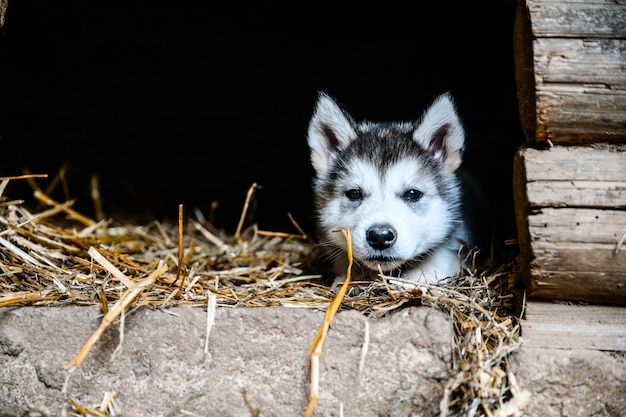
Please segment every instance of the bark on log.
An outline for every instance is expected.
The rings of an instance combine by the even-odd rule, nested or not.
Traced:
[[[626,351],[626,308],[614,306],[571,305],[542,302],[528,302],[526,312],[522,325],[522,337],[524,338],[526,347],[569,349],[590,349],[606,351]]]
[[[592,0],[581,2],[570,0],[528,0],[518,2],[518,7],[515,26],[515,45],[516,77],[521,123],[528,143],[548,141],[575,144],[599,142],[626,142],[626,0]]]
[[[0,28],[4,26],[6,16],[6,12],[8,5],[8,0],[0,0]]]
[[[559,146],[546,150],[527,148],[519,151],[514,161],[514,190],[520,255],[520,267],[529,296],[534,298],[576,300],[599,303],[626,305],[626,145],[607,145],[591,147],[567,147]]]

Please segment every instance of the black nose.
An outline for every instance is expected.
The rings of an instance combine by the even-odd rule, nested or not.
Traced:
[[[384,225],[382,226],[375,226],[369,229],[366,233],[367,241],[371,247],[378,250],[382,250],[391,247],[394,243],[396,239],[396,233],[394,229],[389,226]]]

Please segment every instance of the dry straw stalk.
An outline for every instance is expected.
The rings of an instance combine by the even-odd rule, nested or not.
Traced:
[[[335,312],[353,308],[374,319],[384,316],[408,305],[420,305],[440,309],[448,313],[455,330],[451,375],[440,401],[440,416],[520,416],[527,396],[516,384],[507,364],[508,356],[521,345],[517,318],[511,314],[511,288],[515,273],[515,264],[472,266],[448,286],[420,285],[410,290],[397,288],[384,276],[377,282],[346,282],[338,295],[321,282],[321,276],[315,273],[315,244],[294,221],[295,233],[260,231],[254,225],[244,228],[242,219],[234,235],[216,229],[212,224],[191,218],[183,218],[181,205],[177,224],[154,222],[141,225],[118,219],[93,219],[72,209],[73,201],[57,202],[35,187],[34,197],[45,207],[33,213],[23,202],[3,197],[10,181],[33,180],[46,176],[30,175],[0,178],[0,306],[83,305],[100,305],[105,318],[75,358],[67,362],[69,374],[79,366],[103,332],[123,316],[123,312],[147,306],[165,306],[186,305],[212,309],[222,307],[267,307],[296,306],[327,310],[328,314],[311,348],[312,368],[318,366],[324,339]],[[74,401],[70,405],[74,415],[106,415],[116,409],[112,393],[100,409],[81,405]],[[320,387],[312,380],[311,411]],[[247,202],[257,186],[253,185],[248,194]]]

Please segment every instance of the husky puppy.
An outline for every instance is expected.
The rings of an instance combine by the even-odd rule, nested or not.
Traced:
[[[335,286],[344,279],[347,266],[346,242],[340,229],[350,230],[352,240],[353,266],[352,274],[355,279],[375,280],[382,270],[385,276],[398,278],[402,281],[436,283],[457,275],[461,272],[460,248],[469,238],[461,207],[462,193],[457,171],[461,163],[464,146],[464,130],[449,92],[439,96],[417,121],[382,123],[366,121],[357,122],[327,94],[321,92],[309,124],[307,137],[312,165],[315,171],[314,192],[319,244],[334,265]]]

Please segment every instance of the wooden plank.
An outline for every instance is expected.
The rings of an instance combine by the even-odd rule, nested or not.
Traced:
[[[588,349],[622,351],[626,351],[626,307],[558,304],[543,302],[528,302],[526,306],[526,313],[521,325],[521,335],[524,340],[524,346],[567,349]]]
[[[626,246],[620,251],[619,243],[626,232],[626,211],[620,210],[573,208],[544,208],[529,215],[528,221],[534,243],[534,248],[545,252],[561,250],[574,251],[597,251],[597,257],[604,261],[618,262],[622,256],[626,256]],[[607,266],[611,272],[613,267]]]
[[[573,39],[555,38],[538,38],[534,40],[533,48],[536,82],[541,85],[555,84],[555,86],[566,83],[589,87],[619,89],[626,89],[626,67],[623,59],[626,47],[626,39],[599,39],[577,38]]]
[[[526,174],[526,191],[529,208],[556,207],[617,208],[626,208],[626,147],[620,145],[599,147],[587,147],[582,151],[583,157],[579,148],[558,146],[545,150],[541,150],[529,148],[524,151],[524,159]]]
[[[613,304],[626,304],[626,245],[623,244],[626,237],[626,211],[601,210],[574,208],[545,208],[534,214],[528,216],[531,260],[528,268],[527,289],[528,296],[546,299],[562,299]]]
[[[626,306],[624,291],[624,281],[626,277],[625,273],[614,273],[591,271],[585,272],[557,271],[543,272],[535,269],[532,279],[532,285],[526,288],[527,298],[534,300],[556,300],[577,301],[607,305]]]
[[[519,2],[514,33],[516,78],[521,123],[528,143],[545,142],[576,144],[600,142],[626,142],[626,52],[626,1],[597,0],[586,2],[566,0],[527,0]]]
[[[591,181],[609,181],[622,182],[626,181],[626,145],[598,145],[581,147],[574,146],[556,146],[545,149],[524,148],[520,154],[526,168],[525,178],[528,182],[551,181],[570,181],[574,180]]]
[[[626,145],[606,145],[591,147],[568,147],[558,146],[544,150],[526,148],[519,151],[514,161],[514,192],[520,254],[520,271],[525,282],[528,295],[535,298],[577,300],[610,304],[626,304]]]
[[[535,204],[558,207],[570,205],[602,208],[603,207],[626,208],[626,182],[606,181],[587,181],[574,180],[570,181],[553,181],[535,182],[527,184],[528,199]]]
[[[8,6],[8,0],[0,0],[0,28],[4,26],[7,8]]]
[[[571,147],[557,146],[544,150],[526,148],[521,155],[524,166],[524,184],[518,185],[525,188],[525,199],[529,209],[548,207],[608,208],[615,209],[626,208],[626,145],[606,145],[593,147]]]
[[[602,37],[621,38],[626,37],[625,5],[614,1],[584,2],[577,2],[558,0],[527,0],[526,4],[532,17],[531,21],[533,34],[537,37]]]
[[[579,83],[570,84],[544,85],[538,85],[536,95],[536,111],[537,125],[535,133],[536,139],[541,142],[551,141],[555,143],[580,144],[602,142],[626,142],[626,89],[619,91],[610,87],[601,89],[585,86]]]

